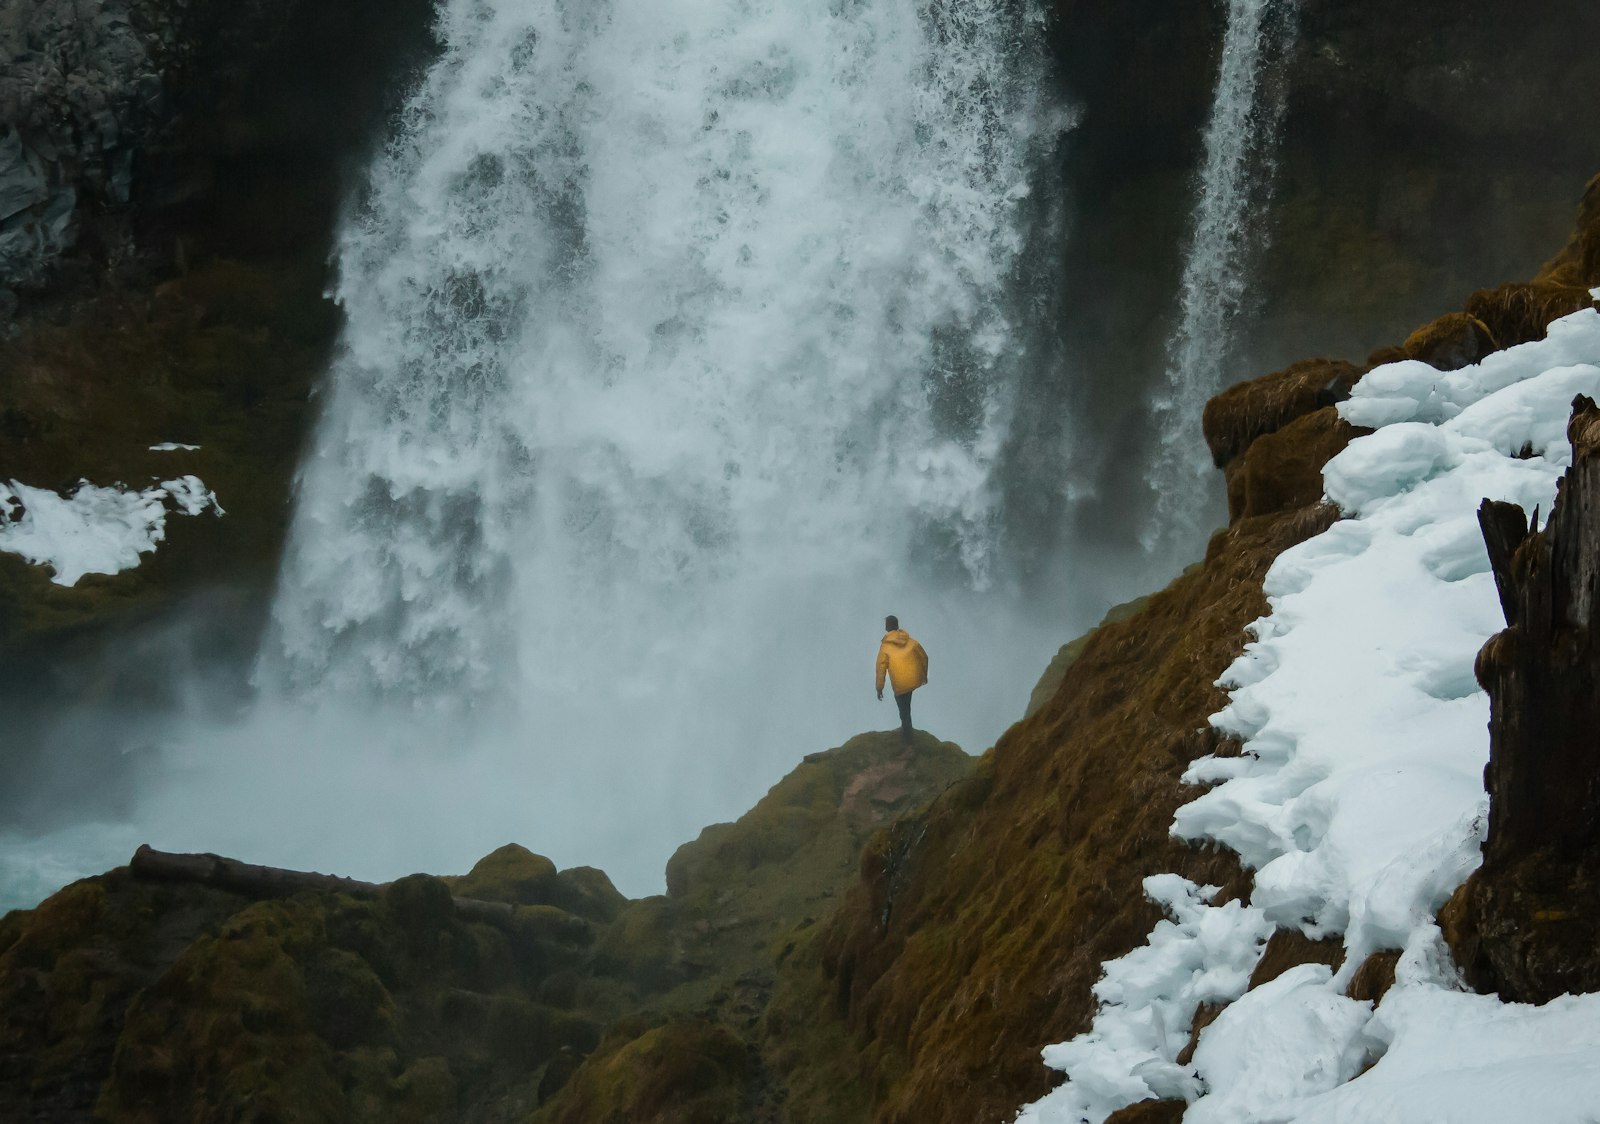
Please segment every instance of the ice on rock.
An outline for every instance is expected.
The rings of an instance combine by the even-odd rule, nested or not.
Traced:
[[[1592,309],[1574,313],[1549,325],[1547,339],[1496,352],[1479,363],[1454,372],[1441,372],[1419,361],[1409,360],[1379,366],[1362,377],[1340,408],[1341,415],[1354,426],[1383,427],[1407,421],[1437,424],[1452,419],[1468,407],[1514,385],[1531,380],[1557,367],[1595,362],[1594,338],[1600,313]]]
[[[1525,449],[1565,468],[1571,459],[1566,436],[1566,421],[1575,395],[1600,396],[1600,367],[1590,364],[1578,364],[1551,370],[1530,381],[1512,386],[1488,399],[1470,405],[1441,429],[1486,441],[1501,455],[1516,456]]]
[[[1504,1124],[1508,1121],[1533,1120],[1555,1124],[1593,1124],[1600,1092],[1600,995],[1564,996],[1542,1006],[1503,1003],[1495,996],[1463,993],[1456,985],[1436,926],[1422,926],[1400,959],[1395,982],[1364,1029],[1364,1036],[1382,1059],[1359,1078],[1308,1099],[1280,1118],[1306,1124],[1415,1124],[1432,1120],[1445,1124]]]
[[[1376,428],[1437,414],[1444,405],[1439,396],[1442,372],[1421,361],[1407,360],[1376,367],[1361,379],[1341,413],[1353,425]]]
[[[1347,513],[1363,514],[1380,502],[1397,495],[1434,475],[1442,467],[1447,467],[1459,455],[1454,443],[1435,426],[1416,422],[1403,422],[1388,427],[1353,443],[1327,463],[1323,474],[1327,496]]]
[[[193,475],[186,475],[179,478],[162,482],[160,488],[172,501],[183,514],[191,516],[199,515],[209,509],[219,515],[226,514],[215,494]]]

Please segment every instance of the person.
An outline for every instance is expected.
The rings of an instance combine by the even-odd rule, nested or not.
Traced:
[[[903,749],[909,750],[913,743],[913,730],[911,718],[911,701],[914,690],[928,683],[928,656],[922,646],[900,627],[897,617],[890,615],[885,618],[885,635],[880,645],[876,666],[877,698],[882,701],[886,675],[892,688],[901,719],[900,738]]]

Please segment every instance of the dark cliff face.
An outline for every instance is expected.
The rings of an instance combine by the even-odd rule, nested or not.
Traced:
[[[0,316],[47,298],[81,296],[103,283],[151,285],[213,255],[280,256],[305,247],[324,249],[348,174],[359,167],[408,72],[426,56],[431,5],[424,0],[319,5],[298,0],[250,0],[232,4],[154,0],[23,0],[0,18],[0,286],[11,290]]]
[[[1285,110],[1276,151],[1275,187],[1265,208],[1248,217],[1265,242],[1247,262],[1250,291],[1224,379],[1232,384],[1314,354],[1357,361],[1483,286],[1531,276],[1566,232],[1582,185],[1600,164],[1600,136],[1584,118],[1600,98],[1600,72],[1593,65],[1600,11],[1581,0],[1555,0],[1532,11],[1513,5],[1388,4],[1375,0],[1304,0],[1296,6],[1294,48],[1272,76],[1284,85]],[[1100,0],[1058,0],[1050,6],[1050,27],[1064,90],[1081,114],[1063,149],[1065,280],[1059,303],[1060,364],[1033,389],[1038,402],[1066,415],[1071,476],[1085,494],[1074,517],[1082,535],[1129,549],[1150,499],[1140,469],[1152,446],[1147,402],[1164,375],[1167,342],[1176,325],[1177,290],[1228,5],[1163,0],[1133,6]],[[1018,496],[1013,502],[1038,518],[1045,507],[1066,511],[1060,497]]]
[[[16,783],[0,785],[4,815],[59,811],[87,792],[109,793],[125,755],[106,747],[95,760],[67,759],[45,745],[63,707],[162,697],[172,679],[248,661],[287,523],[290,482],[312,414],[310,389],[326,363],[339,323],[326,291],[331,232],[392,111],[431,50],[429,0],[320,4],[304,0],[102,0],[24,0],[0,7],[0,478],[65,492],[82,480],[131,486],[192,472],[222,495],[226,517],[172,520],[162,549],[122,576],[88,576],[71,589],[52,584],[47,570],[0,552],[0,668],[11,735],[0,749],[0,769],[9,778],[46,756],[61,768],[25,795]],[[169,440],[200,446],[198,453],[153,453],[148,447]],[[239,687],[237,669],[207,686]],[[77,746],[108,742],[96,734],[67,739]]]
[[[1531,276],[1566,233],[1583,184],[1600,164],[1600,144],[1585,108],[1600,102],[1600,74],[1592,64],[1600,35],[1600,12],[1589,4],[1557,2],[1531,10],[1514,5],[1401,5],[1310,0],[1300,6],[1298,42],[1290,65],[1291,91],[1282,137],[1281,176],[1270,225],[1271,246],[1261,261],[1261,317],[1244,342],[1241,375],[1272,368],[1304,354],[1331,354],[1355,359],[1481,287]]]

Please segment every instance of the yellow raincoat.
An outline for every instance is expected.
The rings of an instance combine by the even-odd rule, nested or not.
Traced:
[[[921,645],[902,629],[889,632],[884,636],[877,658],[877,691],[881,693],[887,676],[896,695],[911,691],[927,683],[928,657]]]

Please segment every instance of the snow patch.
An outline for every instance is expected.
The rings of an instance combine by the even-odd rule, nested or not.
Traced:
[[[1209,1091],[1185,1115],[1186,1124],[1234,1124],[1239,1121],[1277,1119],[1282,1108],[1306,1097],[1331,1090],[1357,1075],[1368,1059],[1369,1047],[1363,1033],[1371,1017],[1371,1004],[1349,999],[1328,989],[1331,969],[1317,963],[1294,967],[1235,1001],[1206,1029],[1195,1052],[1194,1065]]]
[[[135,492],[120,484],[107,487],[82,482],[67,496],[14,481],[0,485],[0,550],[20,555],[31,563],[51,566],[54,584],[72,587],[86,574],[115,574],[137,566],[142,554],[153,552],[165,536],[165,524],[169,509],[191,517],[210,510],[219,516],[225,513],[215,495],[194,475],[186,475]]]
[[[1201,887],[1172,873],[1144,879],[1145,895],[1168,911],[1172,919],[1158,922],[1144,946],[1105,964],[1105,974],[1093,990],[1101,1005],[1090,1031],[1066,1043],[1045,1048],[1046,1063],[1071,1075],[1072,1080],[1022,1112],[1018,1124],[1062,1124],[1084,1120],[1099,1122],[1122,1107],[1147,1099],[1194,1098],[1201,1090],[1196,1074],[1175,1061],[1187,1041],[1196,1010],[1201,1004],[1227,1002],[1243,994],[1272,927],[1262,912],[1235,901],[1212,907],[1217,886]]]

